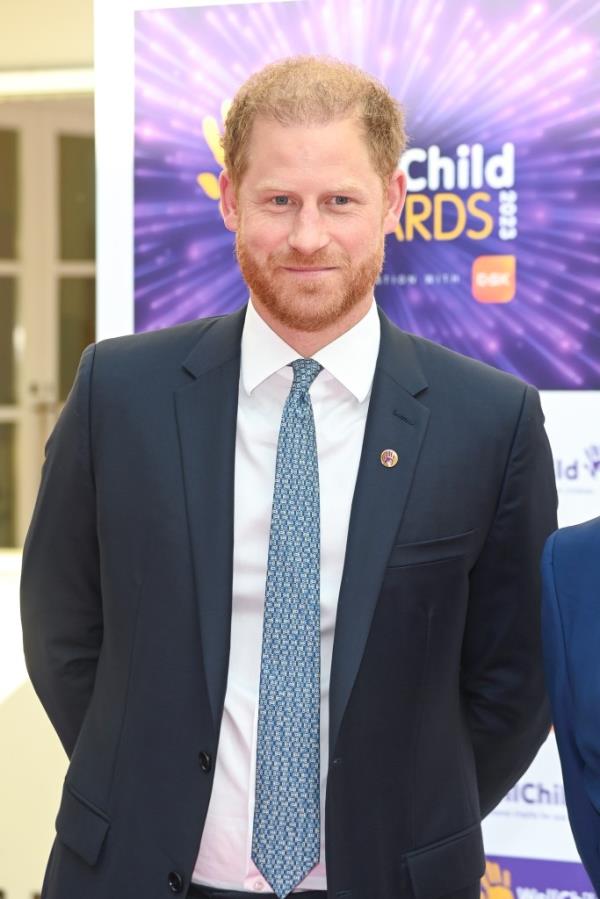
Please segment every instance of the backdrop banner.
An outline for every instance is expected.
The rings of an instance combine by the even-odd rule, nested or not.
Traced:
[[[345,0],[301,0],[289,2],[140,11],[136,19],[135,328],[143,330],[237,308],[247,296],[233,260],[233,238],[219,220],[217,176],[223,159],[219,143],[221,120],[234,91],[250,73],[275,58],[298,53],[327,53],[352,61],[379,77],[405,106],[410,144],[401,162],[408,176],[409,193],[399,229],[387,242],[385,264],[376,299],[398,325],[519,375],[542,389],[600,388],[600,313],[598,257],[600,242],[600,160],[597,44],[600,10],[587,0],[521,3],[382,0],[349,3]]]
[[[99,168],[101,246],[109,247],[111,235],[124,235],[119,190],[109,203],[104,189],[123,181],[108,135],[111,104],[122,113],[129,86],[114,74],[134,72],[135,112],[122,146],[133,149],[133,229],[135,251],[133,296],[99,290],[100,313],[131,300],[136,332],[236,310],[248,297],[234,260],[233,235],[224,229],[218,210],[218,177],[223,161],[220,139],[223,119],[235,90],[251,73],[274,59],[301,53],[330,54],[356,64],[379,77],[405,106],[410,144],[401,162],[409,178],[407,203],[397,231],[387,239],[385,265],[376,288],[377,301],[397,325],[520,376],[540,388],[556,465],[561,524],[570,524],[600,514],[600,140],[599,63],[600,5],[586,0],[477,0],[296,0],[202,4],[123,0],[102,13],[101,63],[97,71],[101,114]],[[570,836],[555,740],[550,735],[532,766],[483,825],[489,862],[481,890],[485,899],[551,899],[595,896]],[[109,50],[110,32],[129,27],[132,13],[136,44],[125,60]],[[99,321],[116,321],[115,334],[128,317],[104,315]],[[113,256],[100,259],[100,286]]]

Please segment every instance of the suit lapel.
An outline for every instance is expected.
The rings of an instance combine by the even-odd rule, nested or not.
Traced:
[[[330,690],[330,752],[334,749],[340,725],[361,661],[389,553],[401,521],[428,420],[428,410],[414,397],[427,387],[411,338],[393,326],[381,315],[381,344],[369,409],[358,476],[354,494],[336,624]],[[240,363],[240,344],[245,310],[213,321],[182,365],[194,380],[175,392],[175,404],[200,623],[200,631],[206,681],[215,728],[218,733],[226,686],[230,639],[233,541],[235,443]],[[379,457],[384,449],[395,449],[400,459],[394,468],[384,468]]]
[[[226,686],[229,652],[231,613],[235,442],[240,364],[240,341],[246,308],[236,313],[213,321],[182,365],[194,380],[175,392],[175,403],[195,582],[199,608],[201,642],[207,687],[215,728],[218,734]]]
[[[330,685],[330,752],[333,753],[345,709],[360,665],[389,555],[402,518],[428,422],[429,410],[414,397],[427,387],[411,338],[397,329],[381,313],[381,341],[366,426],[360,465],[354,494],[337,615]],[[384,449],[394,449],[398,455],[398,464],[387,469],[379,458]]]

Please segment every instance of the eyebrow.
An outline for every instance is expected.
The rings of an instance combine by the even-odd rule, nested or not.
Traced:
[[[336,186],[323,192],[332,195],[359,194],[365,194],[365,189],[355,182],[347,182]],[[296,192],[295,191],[273,183],[266,182],[260,183],[253,189],[259,193],[292,194]]]

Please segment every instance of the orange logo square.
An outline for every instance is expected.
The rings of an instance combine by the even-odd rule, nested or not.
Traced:
[[[477,301],[483,303],[506,303],[511,301],[514,297],[516,289],[516,259],[514,255],[489,255],[476,257],[472,267],[472,294]]]

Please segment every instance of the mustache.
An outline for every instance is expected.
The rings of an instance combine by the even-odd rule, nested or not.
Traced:
[[[276,266],[306,268],[325,268],[329,267],[346,268],[350,266],[350,259],[346,255],[342,256],[333,256],[326,251],[319,251],[310,256],[294,251],[284,253],[270,256],[270,262]]]

